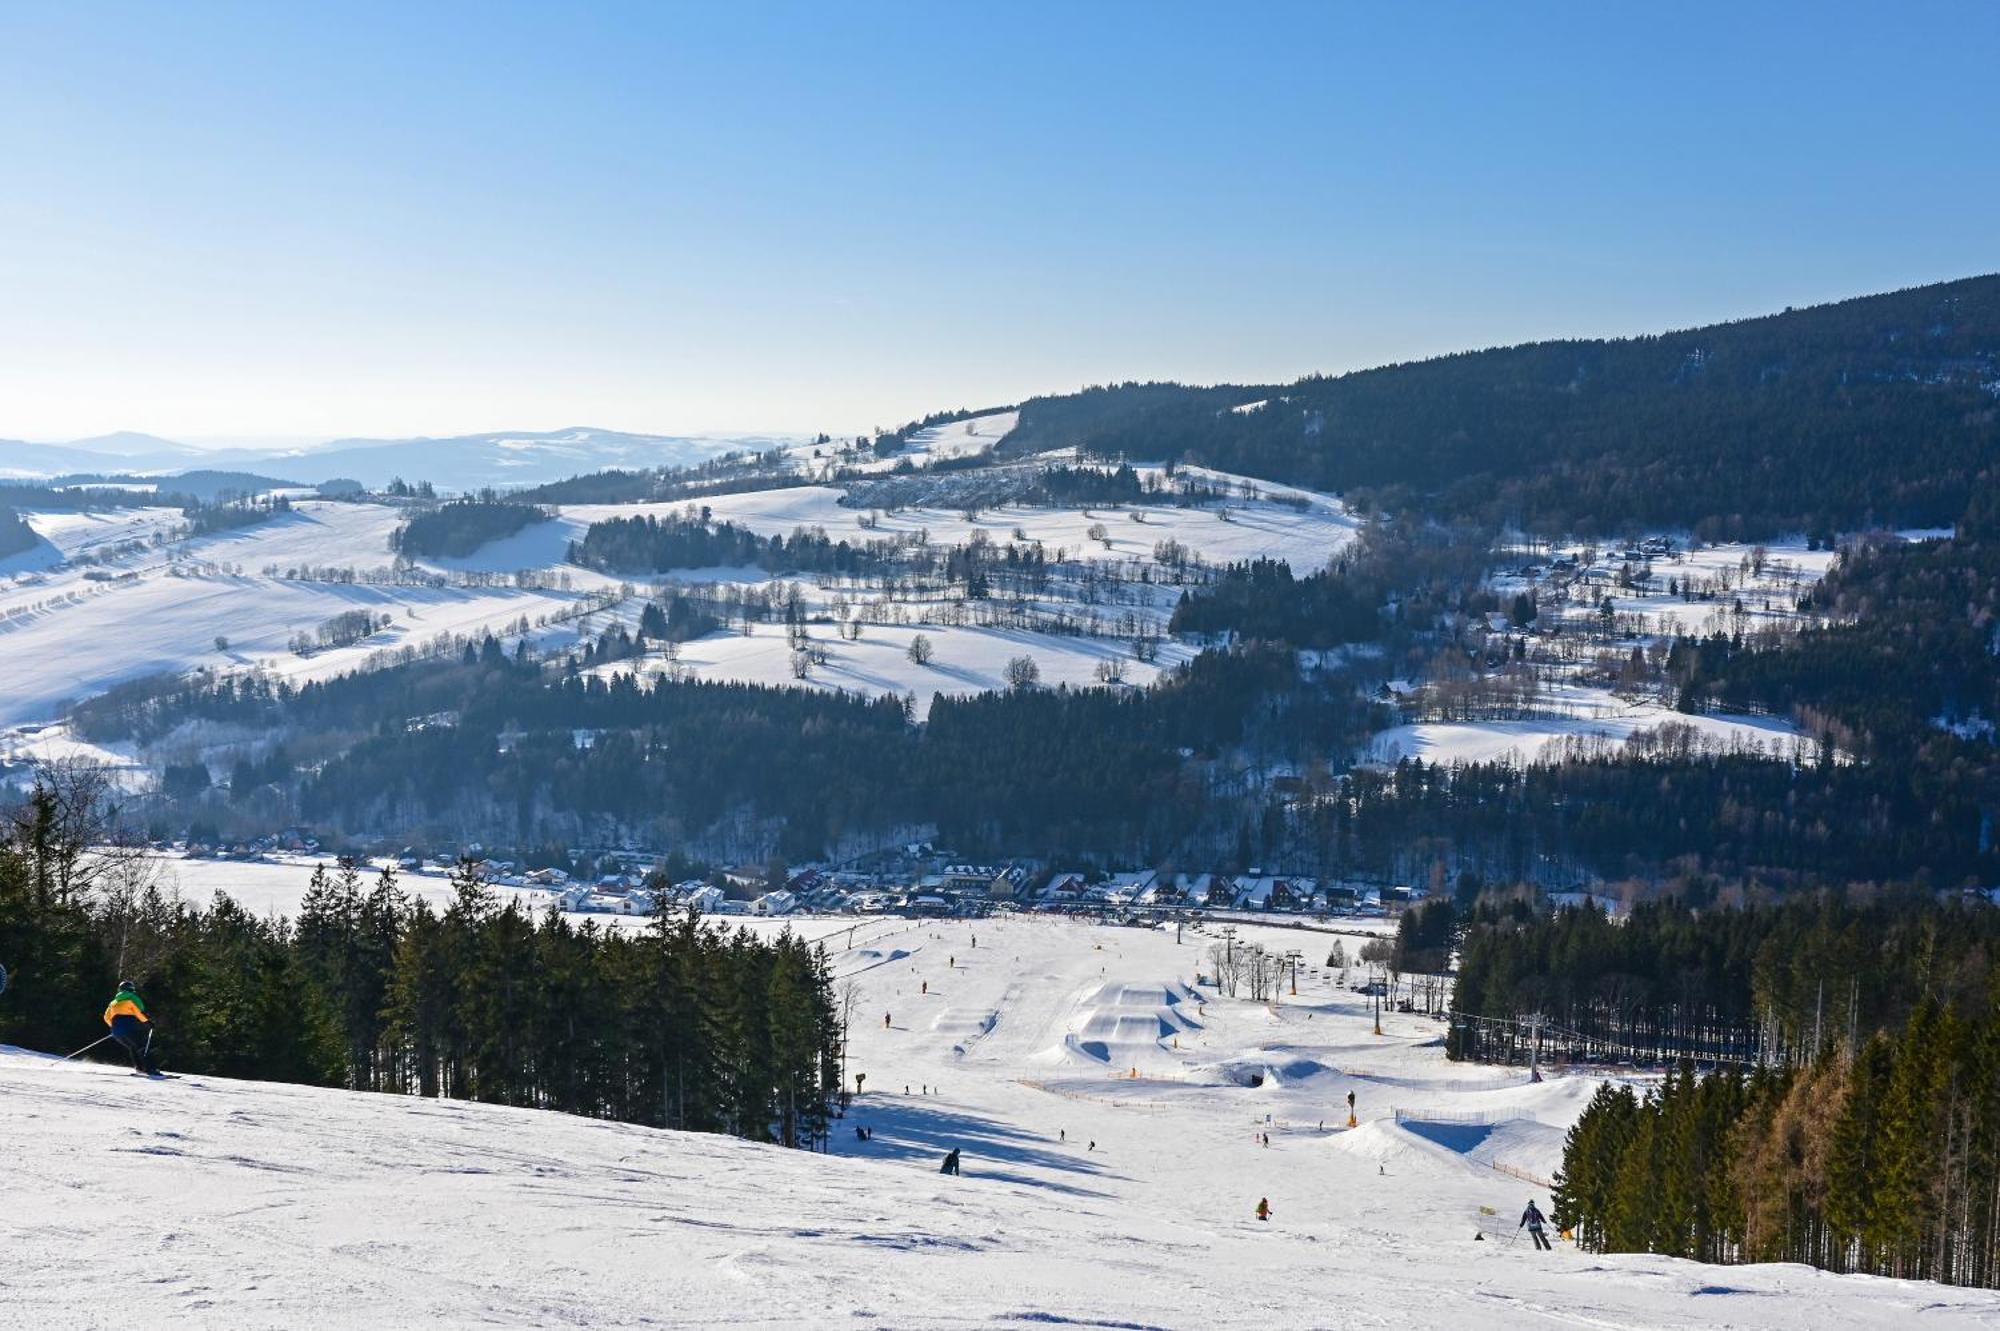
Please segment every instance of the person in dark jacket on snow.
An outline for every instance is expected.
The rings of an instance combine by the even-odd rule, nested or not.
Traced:
[[[1546,1219],[1532,1198],[1524,1211],[1520,1224],[1517,1228],[1526,1227],[1537,1250],[1552,1250],[1552,1246],[1545,1234]]]
[[[104,1013],[104,1021],[110,1029],[111,1037],[131,1054],[137,1071],[150,1075],[158,1074],[157,1059],[151,1048],[152,1027],[141,997],[132,981],[124,979]]]
[[[944,1158],[940,1172],[947,1175],[958,1176],[960,1172],[960,1152],[959,1148],[953,1148]]]

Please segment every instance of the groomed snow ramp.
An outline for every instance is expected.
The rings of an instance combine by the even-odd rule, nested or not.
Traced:
[[[1201,998],[1185,985],[1177,984],[1106,982],[1088,989],[1078,1000],[1062,1042],[1044,1053],[1045,1061],[1123,1065],[1158,1061],[1177,1037],[1201,1028],[1194,1010]]]
[[[952,1047],[953,1056],[963,1057],[972,1045],[987,1035],[998,1021],[998,1013],[991,1009],[978,1009],[951,1007],[941,1011],[932,1021],[932,1030],[955,1041]]]
[[[1266,1056],[1234,1059],[1215,1066],[1214,1070],[1222,1080],[1241,1087],[1277,1089],[1302,1084],[1330,1074],[1332,1070],[1316,1059],[1272,1053]]]

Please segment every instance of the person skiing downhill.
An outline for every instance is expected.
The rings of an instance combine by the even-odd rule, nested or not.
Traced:
[[[131,980],[122,980],[117,992],[105,1010],[103,1018],[111,1033],[111,1037],[131,1055],[136,1071],[150,1076],[158,1074],[157,1060],[151,1049],[151,1023],[136,987]]]
[[[1526,1227],[1537,1250],[1552,1250],[1552,1246],[1545,1234],[1546,1219],[1532,1198],[1522,1216],[1521,1223],[1517,1228]]]

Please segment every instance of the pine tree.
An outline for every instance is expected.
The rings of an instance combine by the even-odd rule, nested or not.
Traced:
[[[1552,1218],[1558,1227],[1573,1231],[1578,1243],[1589,1251],[1605,1251],[1606,1223],[1616,1182],[1617,1169],[1640,1112],[1637,1100],[1629,1085],[1601,1082],[1592,1100],[1566,1137],[1563,1167],[1556,1180]]]
[[[391,1051],[395,1088],[430,1098],[452,1093],[455,1088],[447,1061],[452,1039],[453,982],[447,964],[446,928],[425,902],[417,901],[406,911],[393,958],[385,1005],[386,1025],[385,1040]]]
[[[1891,1275],[1918,1276],[1924,1264],[1924,1240],[1931,1214],[1926,1198],[1937,1161],[1939,1122],[1937,1095],[1944,1071],[1939,1047],[1940,1015],[1933,1003],[1921,1003],[1897,1042],[1879,1117],[1874,1212],[1868,1236],[1882,1256],[1882,1269]]]
[[[1878,1270],[1884,1226],[1878,1213],[1877,1144],[1882,1110],[1893,1065],[1893,1055],[1888,1037],[1878,1034],[1863,1047],[1849,1069],[1848,1093],[1835,1127],[1829,1158],[1827,1214],[1837,1269]]]

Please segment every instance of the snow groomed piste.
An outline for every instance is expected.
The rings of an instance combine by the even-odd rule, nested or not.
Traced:
[[[1947,1327],[2000,1325],[2000,1295],[1785,1267],[1706,1267],[1662,1258],[1534,1251],[1515,1222],[1559,1164],[1561,1139],[1595,1082],[1446,1063],[1434,1021],[1390,1012],[1377,1039],[1367,1000],[1318,975],[1270,1006],[1195,985],[1201,936],[1026,919],[929,925],[841,953],[850,922],[803,921],[857,985],[849,1071],[867,1079],[828,1156],[500,1107],[192,1077],[151,1083],[120,1067],[0,1051],[0,1149],[8,1163],[0,1328],[536,1326],[1231,1327]],[[1238,939],[1308,947],[1318,936],[1246,925]],[[937,1172],[950,1149],[961,1151],[961,1177]]]

